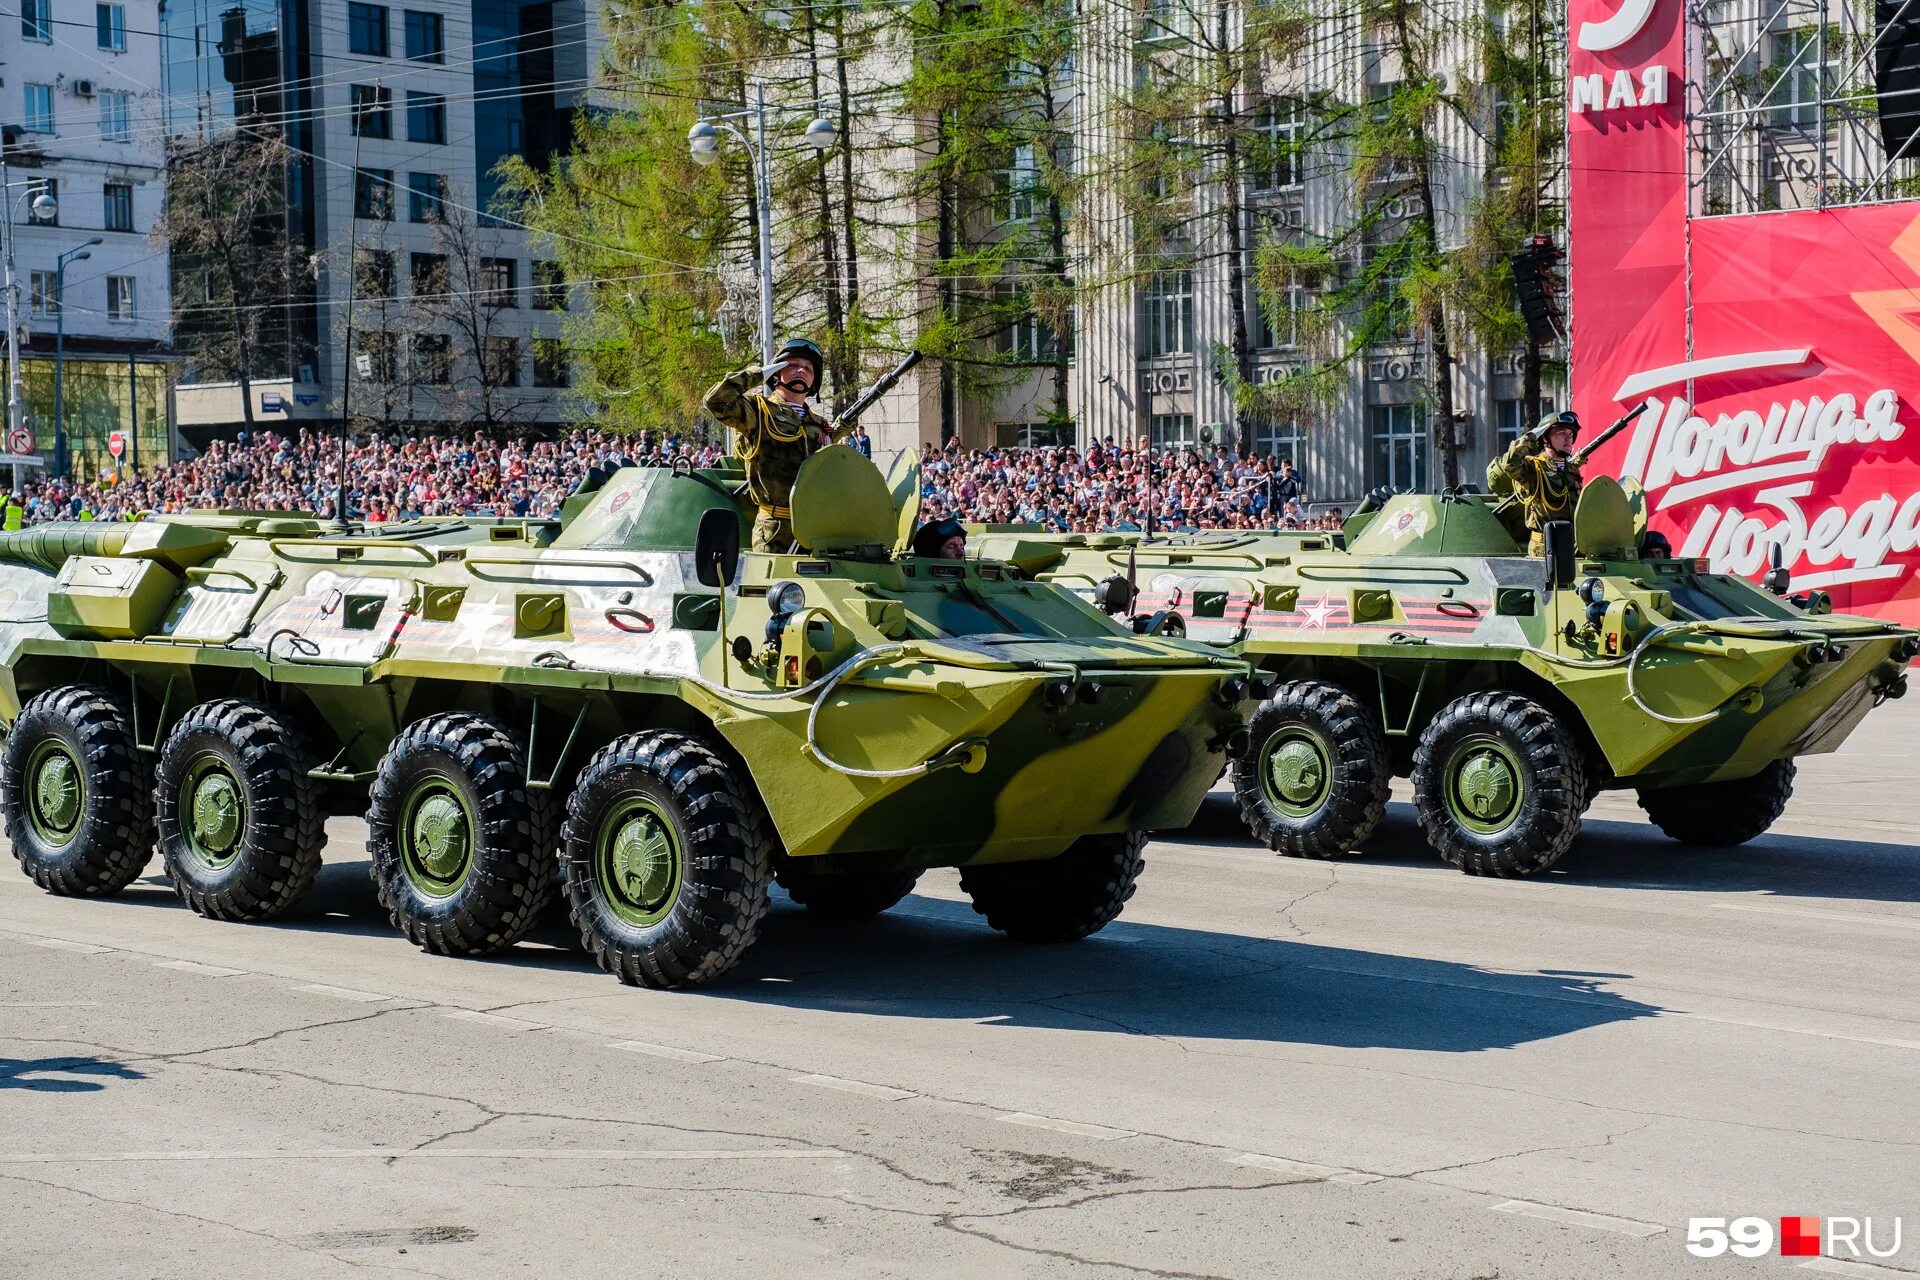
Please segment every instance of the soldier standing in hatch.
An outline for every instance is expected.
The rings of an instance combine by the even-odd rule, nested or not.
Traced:
[[[1491,492],[1506,496],[1501,506],[1506,514],[1517,501],[1524,523],[1530,555],[1544,555],[1543,528],[1550,521],[1572,519],[1582,484],[1579,462],[1572,457],[1580,428],[1578,417],[1570,410],[1547,415],[1536,428],[1518,438],[1506,453],[1488,466],[1488,481]]]
[[[786,552],[795,548],[789,506],[793,484],[800,466],[811,453],[832,443],[837,438],[826,419],[808,404],[808,398],[818,391],[825,357],[813,342],[792,338],[781,348],[772,364],[747,367],[720,380],[706,394],[704,406],[715,419],[737,433],[736,449],[744,464],[748,494],[760,508],[753,527],[752,550],[766,552]]]

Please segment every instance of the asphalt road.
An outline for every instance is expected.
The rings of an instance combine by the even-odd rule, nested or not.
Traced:
[[[781,900],[747,964],[714,990],[665,994],[623,988],[587,963],[558,920],[506,957],[486,962],[426,957],[392,933],[374,905],[355,821],[335,822],[321,888],[296,916],[273,926],[216,925],[189,914],[156,873],[109,902],[49,898],[7,866],[0,874],[0,1277],[653,1276],[1765,1277],[1798,1274],[1806,1259],[1690,1259],[1683,1245],[1691,1216],[1872,1215],[1884,1249],[1892,1217],[1904,1217],[1904,1251],[1873,1271],[1820,1261],[1833,1274],[1920,1274],[1920,698],[1881,709],[1842,754],[1803,762],[1799,793],[1775,833],[1735,852],[1682,850],[1641,822],[1629,796],[1602,796],[1573,852],[1544,879],[1501,883],[1458,876],[1426,855],[1403,802],[1366,856],[1332,864],[1285,861],[1243,844],[1221,795],[1191,831],[1153,843],[1140,892],[1120,922],[1080,946],[1023,949],[987,931],[941,872],[887,917],[853,929],[823,926]]]

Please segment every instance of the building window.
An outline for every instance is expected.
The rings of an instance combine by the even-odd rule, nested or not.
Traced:
[[[482,374],[488,385],[498,387],[516,387],[520,385],[520,345],[518,339],[507,337],[488,337],[483,342]]]
[[[443,211],[446,183],[443,174],[414,172],[409,174],[409,221],[417,223],[432,222],[438,220]]]
[[[354,342],[358,352],[356,373],[365,381],[391,384],[395,379],[397,342],[394,334],[382,330],[357,334]]]
[[[443,19],[440,13],[406,10],[405,15],[405,57],[410,60],[437,63],[444,62],[445,54]]]
[[[411,373],[414,380],[423,385],[445,385],[450,381],[451,365],[451,339],[445,334],[414,334],[409,341]]]
[[[126,46],[125,7],[121,4],[97,3],[96,8],[97,45],[101,51],[125,52]],[[43,5],[50,0],[42,0]]]
[[[104,183],[103,188],[103,225],[105,230],[130,232],[134,230],[132,188],[130,184],[114,183]]]
[[[449,292],[448,258],[444,255],[421,253],[412,253],[410,268],[413,293],[417,296],[443,295]]]
[[[1168,447],[1193,444],[1195,439],[1193,414],[1155,414],[1149,418],[1149,438],[1153,447]]]
[[[350,87],[351,99],[351,132],[356,135],[370,138],[387,139],[392,138],[392,91],[380,85],[354,85]]]
[[[135,294],[135,278],[127,276],[108,276],[107,281],[107,319],[117,322],[130,322],[134,320],[136,311]]]
[[[348,4],[349,49],[351,53],[381,57],[389,57],[389,9],[385,6],[354,2]]]
[[[1805,129],[1819,126],[1821,101],[1835,98],[1844,74],[1842,52],[1848,47],[1837,28],[1828,27],[1823,45],[1821,28],[1815,26],[1773,33],[1771,65],[1765,73],[1767,84],[1768,123],[1776,128]],[[1839,107],[1827,111],[1830,129],[1841,115]]]
[[[563,342],[557,338],[535,337],[532,341],[534,381],[536,387],[555,388],[569,386],[569,369],[567,353]]]
[[[1146,337],[1146,353],[1149,357],[1191,353],[1194,345],[1194,303],[1191,271],[1160,273],[1147,283],[1142,294],[1143,324]]]
[[[1138,40],[1143,44],[1178,44],[1191,38],[1195,28],[1195,11],[1188,0],[1146,0]]]
[[[1377,405],[1368,407],[1368,419],[1373,448],[1373,483],[1387,485],[1400,490],[1423,491],[1427,485],[1429,449],[1424,410],[1417,405]]]
[[[446,98],[442,95],[408,91],[407,99],[408,142],[440,145],[446,143]]]
[[[51,0],[22,0],[20,7],[23,39],[52,43]]]
[[[130,120],[130,94],[119,91],[104,91],[99,94],[100,110],[100,133],[104,140],[116,142],[130,142],[132,138]]]
[[[1040,181],[1034,146],[1022,144],[1012,148],[1004,164],[996,168],[993,175],[995,220],[1000,223],[1031,221],[1035,215],[1035,193]]]
[[[23,127],[26,132],[52,134],[54,129],[53,86],[45,84],[27,83],[24,87],[24,112]]]
[[[1524,418],[1525,401],[1518,399],[1500,399],[1495,402],[1495,433],[1494,448],[1495,456],[1500,456],[1515,442],[1527,427]]]
[[[1253,122],[1255,138],[1249,159],[1250,187],[1257,192],[1269,192],[1297,187],[1303,184],[1304,169],[1300,146],[1306,130],[1305,105],[1297,97],[1268,98],[1256,109]]]
[[[995,444],[1001,448],[1050,448],[1071,447],[1075,442],[1075,428],[1072,424],[1032,423],[1000,423],[995,426]]]
[[[1255,455],[1271,456],[1276,462],[1289,459],[1299,468],[1303,459],[1303,436],[1299,424],[1293,421],[1281,422],[1265,419],[1255,419],[1252,434]]]
[[[30,274],[29,286],[30,310],[34,316],[51,317],[59,312],[58,277],[55,271],[33,270]]]
[[[364,219],[390,221],[394,215],[394,176],[392,170],[360,169],[355,173],[355,216]]]
[[[563,310],[567,308],[567,288],[562,269],[558,262],[535,260],[531,265],[532,305],[535,309],[548,310]]]
[[[356,268],[355,291],[360,299],[384,300],[394,296],[395,255],[391,250],[355,249]]]
[[[1256,298],[1250,310],[1250,337],[1254,349],[1293,349],[1299,346],[1300,318],[1308,306],[1304,285],[1286,285],[1277,296],[1265,300]],[[1277,310],[1272,304],[1279,303]]]
[[[490,305],[504,308],[517,307],[517,259],[486,257],[481,259],[480,281],[482,299]]]

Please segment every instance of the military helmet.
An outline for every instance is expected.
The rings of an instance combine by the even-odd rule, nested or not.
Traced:
[[[1580,420],[1572,410],[1561,410],[1546,415],[1542,418],[1537,428],[1540,437],[1544,438],[1555,429],[1564,427],[1571,430],[1577,438],[1581,428]]]
[[[939,556],[942,545],[951,538],[957,536],[965,538],[966,534],[965,526],[956,518],[949,517],[923,524],[912,539],[912,551],[915,556],[926,558],[934,558]]]
[[[774,362],[779,363],[796,358],[806,361],[811,366],[813,375],[813,391],[818,392],[822,381],[825,361],[824,352],[813,342],[803,338],[789,338],[776,353]]]

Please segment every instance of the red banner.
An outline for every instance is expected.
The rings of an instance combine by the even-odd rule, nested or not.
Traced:
[[[1766,569],[1771,545],[1780,544],[1796,589],[1828,589],[1838,609],[1920,623],[1920,259],[1920,202],[1717,217],[1692,217],[1687,138],[1682,118],[1689,41],[1680,0],[1570,0],[1569,134],[1574,406],[1591,432],[1643,401],[1649,410],[1597,455],[1592,470],[1637,478],[1647,490],[1654,521],[1682,556],[1707,556],[1715,568],[1755,576]]]

